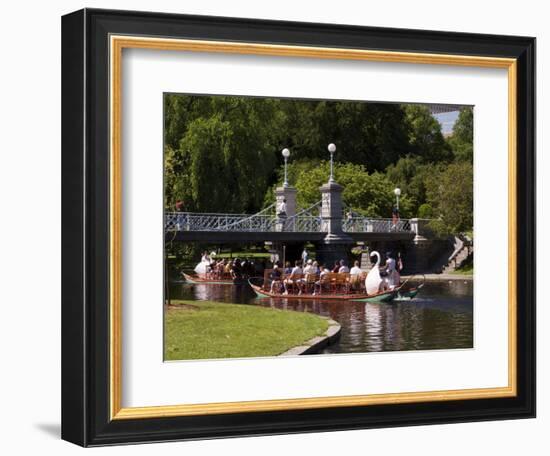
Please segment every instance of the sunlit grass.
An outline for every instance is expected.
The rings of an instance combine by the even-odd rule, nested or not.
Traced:
[[[461,267],[452,272],[453,274],[464,275],[473,275],[474,271],[474,267],[473,256],[470,256],[461,266]]]
[[[313,314],[248,305],[229,304],[207,301],[179,301],[172,301],[172,306],[165,311],[165,360],[232,358],[243,357],[276,356],[316,336],[324,334],[328,327],[327,320]]]
[[[473,263],[462,267],[451,272],[452,274],[463,275],[473,275],[474,271]]]

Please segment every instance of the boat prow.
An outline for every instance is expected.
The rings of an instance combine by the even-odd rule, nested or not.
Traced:
[[[398,290],[385,290],[387,291],[382,291],[378,293],[370,295],[367,295],[363,298],[358,299],[354,299],[355,301],[366,302],[389,302],[395,299],[398,293]]]
[[[276,296],[274,294],[264,291],[262,287],[255,285],[253,285],[249,280],[249,284],[252,288],[258,297],[265,298],[272,297]],[[280,296],[283,297],[282,295],[277,295],[278,298]]]
[[[184,272],[182,272],[182,276],[183,276],[187,283],[194,284],[201,284],[224,285],[233,285],[241,283],[243,281],[236,281],[232,279],[213,279],[187,274]]]
[[[190,275],[183,272],[182,273],[183,278],[184,276],[185,281],[189,283],[194,284],[198,283],[197,280]]]
[[[419,285],[419,286],[411,288],[407,290],[399,291],[395,299],[395,300],[402,301],[406,301],[414,299],[417,295],[420,290],[424,285],[424,283],[423,283]]]

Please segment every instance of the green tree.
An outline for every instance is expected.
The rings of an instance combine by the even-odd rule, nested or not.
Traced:
[[[327,145],[333,141],[337,146],[335,160],[339,169],[346,164],[361,166],[361,173],[352,167],[349,172],[355,177],[340,176],[342,185],[366,185],[362,195],[359,190],[345,190],[345,197],[364,212],[389,216],[390,203],[376,201],[377,195],[385,193],[389,196],[396,185],[402,189],[401,207],[402,215],[416,216],[420,206],[426,202],[426,181],[431,174],[439,172],[453,157],[450,144],[443,139],[439,124],[425,106],[359,102],[353,101],[301,100],[224,96],[204,96],[169,94],[164,99],[165,124],[165,205],[171,209],[179,198],[183,200],[187,211],[255,212],[274,201],[272,188],[282,181],[280,150],[285,147],[291,148],[290,170],[293,181],[298,183],[302,177],[319,176],[300,202],[317,201],[313,196],[324,181],[317,168],[328,159]],[[455,140],[466,136],[461,117],[455,130]]]
[[[210,212],[222,211],[226,212],[255,211],[260,208],[265,190],[273,179],[279,145],[277,141],[277,121],[281,117],[276,100],[236,97],[199,97],[197,102],[186,95],[182,97],[167,96],[165,100],[165,198],[167,207],[173,207],[176,200],[183,199],[187,210]]]
[[[394,104],[381,104],[347,101],[308,101],[282,100],[280,104],[284,118],[283,126],[285,133],[282,137],[283,143],[292,150],[293,154],[301,159],[305,158],[325,160],[328,156],[327,147],[330,142],[337,145],[335,161],[362,164],[373,170],[381,170],[409,151],[407,123],[405,121],[405,115],[401,106]]]
[[[473,162],[473,107],[466,107],[461,110],[453,128],[453,134],[449,139],[449,143],[453,151],[456,160]]]
[[[426,203],[424,203],[419,206],[418,211],[418,218],[427,219],[429,219],[433,217],[433,209],[430,204]]]
[[[391,217],[392,208],[395,203],[395,197],[393,193],[393,185],[382,173],[376,172],[369,174],[364,166],[351,163],[336,163],[334,169],[335,180],[344,187],[342,198],[345,206],[362,215],[387,218]],[[328,181],[330,170],[330,165],[328,161],[309,160],[303,160],[293,164],[289,173],[289,180],[298,190],[297,202],[300,208],[306,208],[321,200],[320,186]],[[408,197],[400,199],[400,209],[404,218],[410,214],[410,201]],[[266,201],[274,201],[273,188],[266,195]]]
[[[428,108],[422,105],[405,105],[404,108],[406,115],[406,119],[409,125],[409,141],[411,154],[422,158],[424,162],[429,162],[433,163],[440,162],[447,162],[451,161],[453,157],[451,149],[445,140],[441,131],[441,126],[437,120],[433,117]]]
[[[473,165],[468,162],[457,162],[451,164],[443,170],[435,174],[427,180],[427,201],[433,212],[434,219],[431,223],[433,229],[441,235],[462,233],[471,230],[473,226]]]
[[[433,164],[431,163],[425,163],[421,157],[415,156],[407,156],[399,159],[396,163],[389,166],[386,171],[386,176],[393,185],[400,188],[403,195],[410,199],[410,210],[413,216],[420,216],[418,212],[420,208],[426,201],[426,183],[433,174],[441,171],[447,165],[440,163]]]
[[[175,149],[165,144],[164,151],[165,206],[173,211],[176,201],[180,200],[184,201],[188,206],[192,201],[192,193],[190,183],[189,156],[186,152],[179,149],[179,147]],[[185,210],[191,210],[193,207],[186,207]]]

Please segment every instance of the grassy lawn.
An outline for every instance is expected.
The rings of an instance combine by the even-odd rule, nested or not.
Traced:
[[[474,271],[474,268],[473,257],[471,257],[466,261],[464,263],[461,267],[452,272],[452,274],[463,275],[473,275]]]
[[[249,305],[230,304],[207,301],[181,301],[172,301],[173,306],[165,312],[165,360],[172,360],[270,356],[278,355],[318,335],[322,335],[328,327],[327,321],[316,315]]]
[[[462,267],[451,272],[451,274],[462,275],[473,275],[474,271],[473,265],[466,265]]]

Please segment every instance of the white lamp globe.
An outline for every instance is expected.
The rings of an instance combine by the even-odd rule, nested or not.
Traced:
[[[288,148],[284,148],[282,151],[282,155],[284,158],[288,158],[290,156],[290,152]]]
[[[334,153],[336,151],[336,147],[335,144],[332,143],[328,145],[328,151],[332,153]]]
[[[397,196],[400,196],[401,195],[401,191],[400,188],[395,188],[394,190],[394,194]]]

